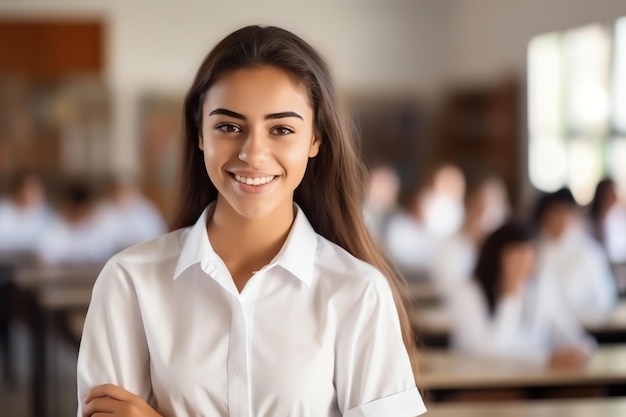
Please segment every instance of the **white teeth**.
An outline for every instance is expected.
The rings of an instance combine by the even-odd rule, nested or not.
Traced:
[[[266,184],[270,182],[275,178],[274,176],[262,177],[244,177],[237,174],[235,174],[235,179],[239,182],[249,185],[255,186],[262,185]]]

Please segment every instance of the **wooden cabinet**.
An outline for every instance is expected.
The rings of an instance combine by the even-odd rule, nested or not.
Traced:
[[[500,176],[506,184],[514,207],[518,203],[517,198],[519,194],[521,165],[525,159],[520,151],[520,122],[521,118],[520,97],[520,81],[512,79],[481,87],[451,89],[444,99],[437,125],[435,152],[435,159],[453,162],[470,171],[485,170]]]
[[[104,24],[96,20],[31,20],[4,17],[0,19],[0,177],[3,181],[15,170],[24,168],[35,169],[47,176],[54,176],[62,171],[63,159],[62,136],[67,136],[68,129],[63,126],[67,112],[67,97],[58,98],[59,90],[65,88],[68,80],[78,75],[100,80],[104,70],[105,56]]]

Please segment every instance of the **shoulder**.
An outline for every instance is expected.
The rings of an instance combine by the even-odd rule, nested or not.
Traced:
[[[153,240],[138,244],[125,249],[111,257],[104,267],[98,279],[97,284],[104,285],[111,282],[119,280],[137,282],[158,279],[172,279],[176,263],[179,259],[182,247],[189,229],[179,229],[163,235]]]
[[[375,267],[351,254],[347,250],[323,237],[318,235],[318,240],[316,262],[316,267],[328,275],[337,279],[348,278],[366,282],[385,279],[381,272]]]
[[[123,250],[115,255],[110,259],[109,263],[117,264],[125,266],[145,266],[156,265],[176,259],[180,254],[190,228],[183,228],[162,235],[155,239],[135,245]]]
[[[317,254],[315,264],[315,275],[319,286],[328,292],[327,296],[331,298],[336,295],[342,294],[350,298],[359,298],[368,295],[376,297],[383,296],[391,296],[391,290],[386,277],[374,266],[356,257],[338,245],[318,235]]]

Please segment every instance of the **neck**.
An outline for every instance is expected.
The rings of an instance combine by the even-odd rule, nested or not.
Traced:
[[[213,216],[207,227],[207,232],[213,248],[222,259],[228,268],[240,292],[254,272],[259,270],[269,263],[281,249],[288,235],[295,216],[293,206],[291,205],[276,210],[268,216],[260,218],[247,218],[240,215],[222,198],[218,197]]]

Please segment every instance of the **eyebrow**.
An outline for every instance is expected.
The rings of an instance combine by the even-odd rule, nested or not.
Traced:
[[[217,115],[224,115],[228,116],[245,121],[246,117],[243,115],[233,111],[227,109],[219,108],[212,111],[208,116]],[[298,118],[304,120],[302,116],[297,113],[290,111],[282,112],[269,114],[264,117],[265,120],[286,118],[293,117]]]

